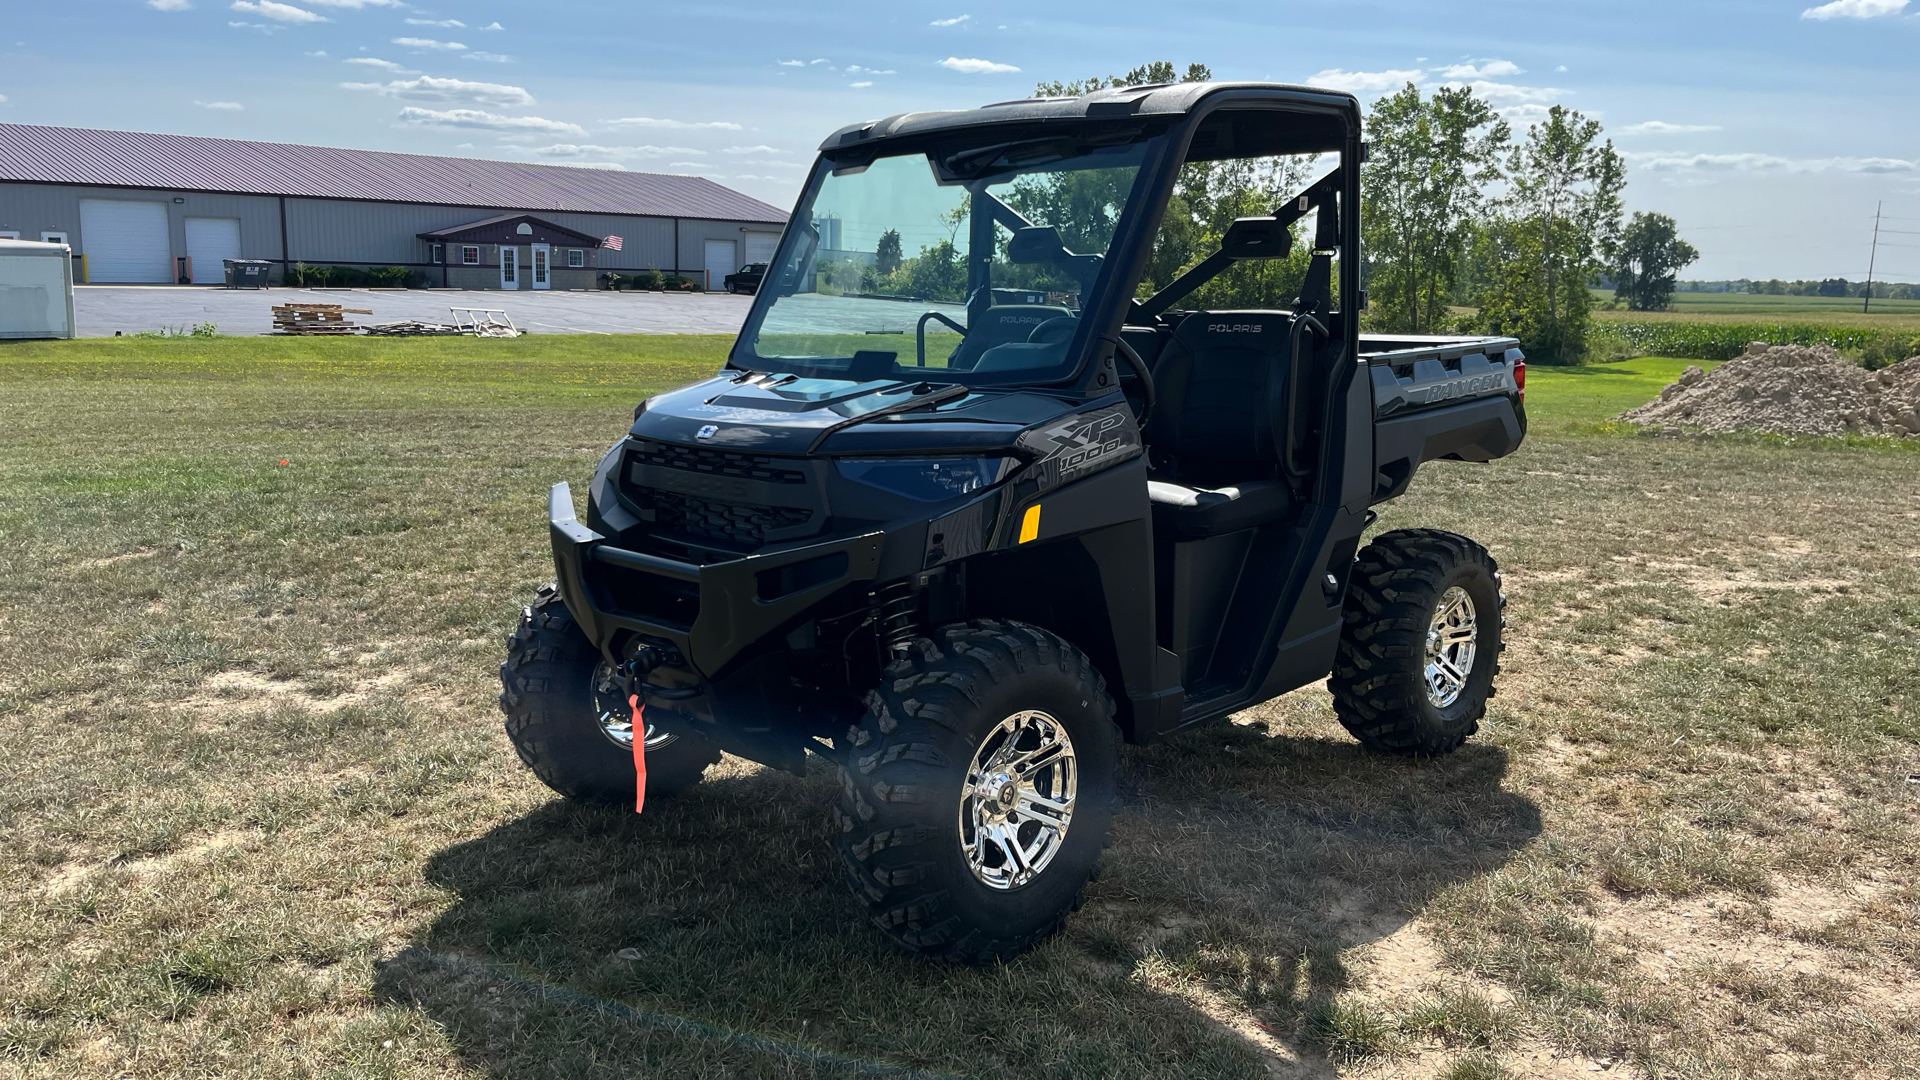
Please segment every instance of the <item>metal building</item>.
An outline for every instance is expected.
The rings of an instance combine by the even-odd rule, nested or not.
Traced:
[[[771,259],[786,212],[702,177],[655,174],[196,137],[0,123],[0,239],[49,240],[71,245],[77,279],[95,283],[220,283],[226,258],[262,259],[275,263],[274,283],[298,266],[404,267],[433,288],[594,289],[605,272],[632,274],[656,269],[720,286],[722,278],[744,264]]]

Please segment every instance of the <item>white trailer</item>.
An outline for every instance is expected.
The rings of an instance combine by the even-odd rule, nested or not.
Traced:
[[[0,239],[0,339],[74,338],[73,281],[70,249],[67,244]]]

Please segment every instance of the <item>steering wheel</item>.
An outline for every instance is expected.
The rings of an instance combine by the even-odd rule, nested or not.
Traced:
[[[937,320],[959,333],[964,340],[969,328],[960,324],[943,313],[936,310],[929,310],[919,318],[916,329],[917,362],[920,367],[926,367],[925,328],[928,320]]]
[[[1157,399],[1157,392],[1150,369],[1134,348],[1121,335],[1111,339],[1118,353],[1132,369],[1142,390],[1143,402],[1137,417],[1137,423],[1144,431]]]
[[[1027,339],[1028,343],[1041,344],[1063,343],[1069,340],[1078,326],[1078,317],[1069,315],[1056,317],[1043,321],[1031,331]]]

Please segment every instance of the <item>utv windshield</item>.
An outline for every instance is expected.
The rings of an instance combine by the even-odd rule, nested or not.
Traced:
[[[730,367],[859,380],[920,377],[972,384],[1040,384],[1071,376],[1083,309],[1091,305],[1120,223],[1142,194],[1139,176],[1148,141],[1094,147],[1069,137],[1053,136],[879,157],[866,166],[820,163],[732,355]]]

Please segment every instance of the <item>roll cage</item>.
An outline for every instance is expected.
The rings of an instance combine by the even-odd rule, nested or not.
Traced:
[[[1358,176],[1364,153],[1359,105],[1351,95],[1317,88],[1206,82],[1117,88],[1083,97],[1010,101],[963,111],[902,114],[844,128],[827,138],[770,269],[770,280],[807,260],[818,239],[800,213],[813,205],[823,179],[837,169],[859,168],[885,156],[925,153],[952,182],[965,183],[989,212],[972,214],[966,303],[972,316],[993,303],[988,278],[992,228],[1002,224],[1017,236],[1035,224],[983,189],[995,163],[1018,165],[1021,151],[1039,152],[1048,145],[1111,146],[1140,141],[1147,146],[1136,181],[1106,257],[1059,253],[1084,273],[1082,303],[1066,354],[1076,361],[1056,378],[1006,383],[1096,399],[1117,392],[1121,381],[1115,358],[1124,325],[1145,325],[1242,258],[1267,257],[1226,244],[1145,302],[1133,297],[1183,163],[1313,152],[1338,154],[1339,166],[1263,219],[1246,219],[1248,234],[1263,223],[1282,233],[1310,212],[1319,211],[1308,275],[1295,309],[1324,326],[1339,355],[1356,355],[1358,325],[1354,317],[1329,318],[1339,297],[1349,309],[1359,307]],[[753,332],[780,289],[776,284],[762,289],[728,360],[729,367],[751,369]],[[1323,389],[1336,399],[1353,373],[1343,370]]]

